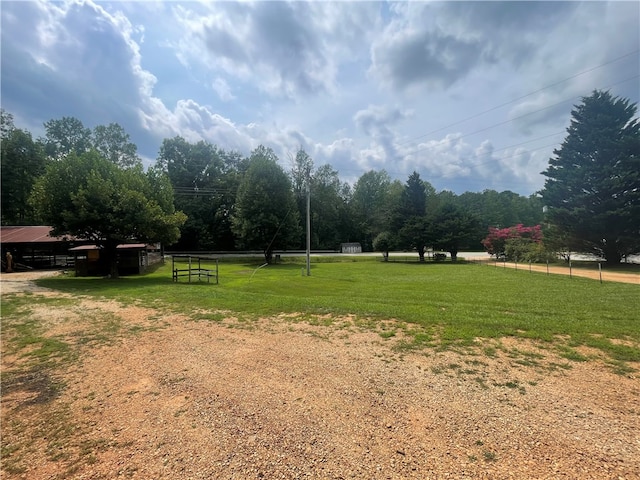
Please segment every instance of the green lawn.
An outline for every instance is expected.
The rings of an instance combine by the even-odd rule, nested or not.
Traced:
[[[430,345],[447,348],[481,343],[483,339],[513,336],[528,338],[561,348],[567,357],[581,358],[574,348],[583,344],[599,349],[615,362],[640,361],[640,286],[598,281],[459,263],[381,263],[378,258],[334,262],[312,263],[312,276],[305,276],[304,266],[298,263],[286,263],[257,269],[259,263],[220,263],[220,284],[172,282],[170,263],[147,275],[118,279],[59,277],[39,280],[40,285],[72,293],[110,298],[187,313],[198,319],[218,320],[229,312],[244,319],[281,313],[299,313],[308,318],[318,315],[352,315],[373,325],[379,320],[393,319],[414,338],[414,346]]]

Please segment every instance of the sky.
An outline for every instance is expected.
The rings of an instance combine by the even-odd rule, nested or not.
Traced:
[[[162,141],[179,135],[191,142],[204,141],[247,155],[260,144],[273,148],[285,170],[290,171],[295,153],[302,147],[318,167],[330,163],[342,180],[353,184],[365,171],[382,170],[404,183],[413,170],[439,190],[480,192],[487,189],[530,195],[542,188],[549,159],[565,138],[573,106],[599,88],[638,103],[640,95],[640,3],[635,1],[595,2],[399,2],[325,1],[189,2],[102,2],[90,1],[44,2],[1,1],[1,107],[13,115],[16,126],[30,131],[35,137],[44,136],[43,122],[68,116],[79,118],[87,128],[117,122],[128,132],[146,166],[155,163]]]

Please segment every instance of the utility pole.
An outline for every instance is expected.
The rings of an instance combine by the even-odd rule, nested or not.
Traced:
[[[307,181],[306,196],[306,258],[307,276],[311,276],[310,267],[310,257],[311,235],[310,208],[310,180],[308,177]]]

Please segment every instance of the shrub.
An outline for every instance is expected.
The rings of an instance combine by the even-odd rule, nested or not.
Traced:
[[[485,248],[489,254],[497,256],[503,254],[510,257],[507,251],[507,243],[511,241],[510,249],[513,254],[524,253],[528,247],[525,245],[533,243],[539,244],[542,240],[542,233],[540,225],[530,227],[526,227],[519,223],[518,225],[502,229],[491,227],[489,229],[489,234],[482,242]]]

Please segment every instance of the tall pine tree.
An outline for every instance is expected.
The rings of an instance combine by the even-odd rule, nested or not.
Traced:
[[[583,102],[573,109],[571,123],[567,130],[568,134],[560,148],[555,150],[546,171],[542,172],[547,178],[541,193],[546,206],[549,223],[565,234],[569,249],[582,253],[591,253],[605,258],[608,263],[619,263],[623,256],[640,253],[640,150],[639,123],[636,117],[637,105],[602,91],[595,91],[588,97],[583,97]]]

